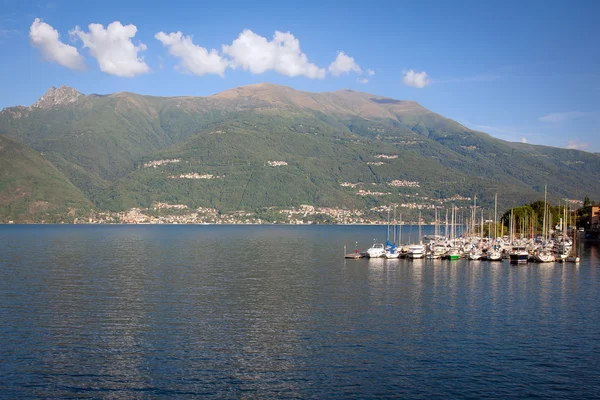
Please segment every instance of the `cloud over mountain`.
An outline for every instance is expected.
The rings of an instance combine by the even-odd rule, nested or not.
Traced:
[[[342,74],[346,74],[351,72],[362,73],[362,70],[359,65],[355,62],[354,58],[346,55],[343,51],[339,51],[336,58],[330,65],[329,68],[329,72],[333,74],[334,76],[338,76]]]
[[[45,60],[59,64],[70,69],[80,70],[85,68],[85,62],[83,57],[79,54],[77,49],[60,41],[59,35],[58,31],[48,24],[36,18],[33,22],[30,28],[29,36],[32,45],[40,50]]]
[[[222,57],[217,50],[213,49],[209,51],[205,48],[194,44],[191,36],[185,36],[180,32],[167,34],[163,32],[159,32],[155,36],[164,46],[168,48],[169,54],[182,60],[177,69],[199,76],[207,74],[214,74],[224,76],[224,73],[230,62]]]
[[[299,39],[289,32],[275,31],[271,40],[245,28],[232,43],[222,45],[221,50],[206,48],[194,43],[191,35],[186,36],[180,31],[168,33],[161,31],[153,36],[167,48],[170,55],[179,59],[177,70],[198,76],[213,74],[223,77],[227,68],[235,69],[240,68],[253,74],[260,74],[271,71],[290,77],[304,76],[310,79],[324,79],[328,72],[334,76],[352,73],[365,74],[358,82],[364,84],[375,72],[371,69],[363,71],[353,58],[342,51],[338,52],[334,61],[329,65],[328,69],[322,68],[311,62],[301,48]],[[69,32],[72,38],[81,41],[83,48],[88,48],[89,54],[97,60],[100,70],[108,74],[123,77],[132,77],[149,72],[150,68],[140,54],[148,49],[144,43],[134,44],[133,39],[138,31],[134,24],[123,25],[117,20],[105,26],[97,23],[89,24],[87,32],[77,26]],[[85,60],[76,47],[68,45],[60,41],[58,31],[36,17],[30,29],[30,35],[32,46],[39,48],[46,60],[57,63],[71,69],[84,69]],[[162,69],[162,61],[159,68]]]
[[[419,88],[423,88],[431,83],[431,79],[427,75],[425,71],[418,73],[411,69],[411,70],[404,72],[403,81],[405,85],[414,87]]]
[[[308,61],[307,57],[301,50],[299,40],[289,32],[275,31],[272,41],[246,28],[230,45],[223,45],[222,49],[223,53],[231,58],[230,67],[235,68],[241,68],[255,74],[260,74],[270,70],[290,77],[303,76],[313,79],[323,79],[325,75],[325,70]]]
[[[118,21],[114,21],[105,28],[100,24],[89,24],[89,32],[84,32],[78,26],[69,33],[73,36],[80,39],[83,43],[84,47],[88,48],[92,57],[96,58],[100,68],[105,73],[122,77],[131,77],[148,72],[150,68],[143,60],[143,58],[138,56],[139,52],[145,51],[147,47],[142,42],[137,46],[133,44],[132,39],[135,35],[137,31],[136,26],[131,24],[124,26]]]

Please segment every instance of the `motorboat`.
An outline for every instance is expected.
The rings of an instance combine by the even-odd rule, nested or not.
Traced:
[[[509,254],[510,262],[513,263],[526,263],[528,260],[529,254],[525,246],[513,246]]]
[[[408,258],[415,259],[419,259],[424,257],[425,255],[425,246],[421,244],[415,244],[409,246],[407,253]]]
[[[457,260],[461,258],[460,252],[458,248],[452,248],[446,253],[445,258],[446,258],[450,260]]]
[[[534,259],[536,262],[543,263],[547,263],[556,261],[556,259],[554,255],[551,251],[544,249],[534,254]]]
[[[385,254],[385,249],[384,244],[380,243],[375,243],[366,251],[367,257],[372,258],[376,258],[383,257]]]

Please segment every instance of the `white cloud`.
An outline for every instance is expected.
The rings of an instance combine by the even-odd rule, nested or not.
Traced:
[[[526,137],[522,137],[521,139],[521,143],[528,143],[528,141]]]
[[[360,84],[365,84],[369,82],[370,81],[366,78],[357,78],[357,82],[362,83]]]
[[[375,71],[371,69],[367,69],[366,73],[368,74],[366,75],[373,76],[375,73]]]
[[[323,79],[326,73],[324,69],[318,67],[314,64],[308,62],[307,56],[301,51],[299,41],[290,32],[284,33],[276,30],[271,42],[246,28],[230,45],[222,45],[223,53],[231,57],[230,67],[235,68],[240,67],[254,74],[259,74],[272,70],[288,77],[304,76],[312,79],[316,78]]]
[[[77,49],[60,41],[58,31],[48,24],[36,17],[30,28],[29,34],[32,45],[40,50],[45,60],[59,64],[70,69],[76,69],[80,70],[85,68],[85,62],[83,57],[79,54]]]
[[[154,37],[169,49],[169,54],[174,56],[180,58],[181,62],[178,68],[184,71],[200,76],[207,74],[214,74],[224,76],[224,72],[230,63],[217,52],[214,48],[210,52],[205,48],[194,44],[191,36],[183,36],[181,32],[171,33],[167,35],[163,32],[159,32]]]
[[[584,150],[588,149],[589,145],[588,143],[579,143],[579,141],[575,140],[569,140],[567,145],[566,148],[569,149]]]
[[[583,117],[589,116],[595,114],[592,112],[570,111],[568,112],[551,113],[539,118],[540,122],[551,122],[553,123],[558,122],[562,122],[573,119]]]
[[[341,50],[334,61],[329,67],[329,71],[335,76],[338,76],[342,74],[351,72],[362,73],[362,70],[359,65],[355,62],[354,58],[347,55]]]
[[[431,82],[430,78],[427,75],[425,71],[418,73],[411,69],[411,70],[404,72],[403,83],[406,85],[418,88],[422,88],[430,84]]]
[[[148,72],[150,68],[137,53],[146,50],[146,46],[142,42],[136,47],[131,40],[135,35],[137,31],[136,26],[131,24],[124,26],[119,22],[115,21],[104,28],[102,24],[89,24],[89,32],[84,32],[78,27],[71,31],[70,34],[79,38],[89,50],[91,55],[97,60],[100,68],[105,73],[122,77],[132,77],[136,75]]]

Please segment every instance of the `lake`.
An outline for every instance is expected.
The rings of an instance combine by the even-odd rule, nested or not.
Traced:
[[[100,226],[0,225],[0,397],[7,398],[193,398],[466,398],[598,398],[600,394],[600,245],[583,242],[581,264],[531,264],[515,266],[505,262],[426,260],[344,260],[344,247],[366,249],[375,238],[385,241],[385,226]],[[416,237],[416,227],[404,227],[403,238]]]

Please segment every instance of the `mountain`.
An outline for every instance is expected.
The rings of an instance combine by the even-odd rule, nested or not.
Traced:
[[[65,176],[39,154],[26,146],[6,137],[0,135],[0,221],[37,222],[72,222],[75,217],[91,209],[93,205]]]
[[[293,207],[301,204],[359,209],[376,207],[394,202],[405,206],[447,203],[477,196],[486,206],[498,192],[505,206],[539,199],[545,184],[554,199],[586,194],[593,198],[600,198],[600,183],[596,178],[600,165],[600,157],[593,153],[503,141],[473,130],[428,110],[415,102],[398,100],[344,89],[331,93],[311,93],[271,84],[258,84],[228,90],[208,97],[154,97],[124,92],[107,95],[84,95],[69,87],[52,88],[31,107],[11,107],[0,111],[0,133],[43,153],[45,160],[50,162],[100,210],[122,211],[134,207],[148,207],[157,202],[216,208],[221,211],[246,210],[254,211],[268,207]]]

